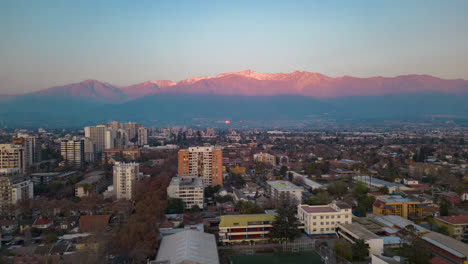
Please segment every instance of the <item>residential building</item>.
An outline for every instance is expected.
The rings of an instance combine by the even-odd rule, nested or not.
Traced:
[[[4,174],[17,173],[24,173],[25,169],[24,158],[24,151],[23,147],[18,145],[12,144],[0,144],[0,173]]]
[[[202,232],[194,230],[185,230],[162,238],[158,253],[156,260],[148,262],[152,264],[172,263],[176,264],[191,263],[220,264],[219,259],[215,236],[212,234]]]
[[[419,183],[419,181],[414,179],[409,178],[405,178],[404,180],[403,178],[403,183],[406,185],[418,185]]]
[[[95,194],[100,192],[105,186],[105,178],[103,173],[101,174],[96,174],[90,175],[86,177],[81,181],[75,184],[75,196],[79,197],[83,197],[88,196],[93,193]]]
[[[435,217],[434,219],[437,226],[445,226],[449,232],[450,236],[451,236],[458,240],[468,241],[468,215],[458,215],[454,216],[443,216]]]
[[[202,178],[205,186],[209,185],[214,186],[218,185],[222,186],[223,182],[222,173],[222,151],[212,146],[208,146],[206,147],[191,147],[187,149],[180,150],[178,154],[178,175],[193,175]]]
[[[203,181],[200,177],[184,175],[181,177],[173,177],[167,189],[167,193],[168,197],[179,198],[183,200],[185,204],[185,208],[189,209],[196,205],[200,208],[203,209],[204,190]]]
[[[78,167],[82,167],[84,164],[84,140],[80,139],[76,139],[78,140],[70,140],[62,141],[61,144],[61,154],[63,158],[64,163],[68,165]]]
[[[270,164],[273,166],[277,165],[276,164],[276,158],[275,156],[268,153],[265,153],[261,152],[253,155],[254,161],[257,162],[265,163]]]
[[[39,229],[47,229],[53,226],[53,220],[51,219],[47,219],[39,217],[39,218],[36,219],[33,224],[32,227]]]
[[[104,164],[108,162],[111,158],[116,157],[122,157],[121,150],[116,148],[112,148],[110,149],[105,149],[102,154],[102,164]]]
[[[134,198],[136,182],[140,180],[139,169],[139,163],[125,163],[117,162],[113,167],[113,186],[115,193],[117,199],[126,199],[130,200]]]
[[[300,204],[298,207],[298,218],[300,222],[304,224],[304,229],[305,233],[309,236],[328,235],[335,235],[337,226],[340,224],[348,224],[352,223],[352,211],[350,206],[344,203],[333,203],[326,205],[319,205],[313,206]]]
[[[33,187],[33,183],[29,180],[24,179],[21,175],[11,175],[5,176],[0,177],[0,212],[3,213],[8,212],[10,206],[16,204],[20,200],[25,199],[29,199],[33,198],[34,191]]]
[[[449,192],[443,192],[435,194],[441,199],[444,199],[449,202],[452,206],[459,205],[461,204],[461,200],[457,193],[448,191]]]
[[[13,144],[23,148],[23,160],[25,169],[30,167],[33,163],[33,149],[32,142],[25,139],[26,138],[20,137],[18,138],[13,138]]]
[[[360,239],[364,241],[369,247],[369,255],[382,255],[384,248],[384,239],[371,232],[361,225],[357,223],[347,223],[349,224],[340,223],[337,227],[337,232],[339,236],[344,238],[348,241],[352,243],[356,243],[356,241]]]
[[[135,139],[137,137],[138,129],[143,126],[142,125],[138,123],[132,122],[127,122],[129,123],[124,123],[122,124],[124,129],[126,132],[128,136],[128,139],[131,140]]]
[[[84,129],[85,133],[85,137],[90,139],[93,143],[94,145],[94,149],[95,153],[99,153],[103,151],[105,147],[105,132],[107,131],[107,127],[104,125],[97,125],[99,126],[85,127]]]
[[[224,215],[220,216],[221,220],[219,224],[219,241],[223,243],[241,243],[244,241],[254,241],[267,240],[271,237],[269,233],[272,228],[272,224],[275,218],[275,214],[244,214],[242,215]]]
[[[69,179],[72,176],[78,172],[75,171],[72,171],[68,172],[53,172],[37,173],[33,173],[29,175],[31,180],[32,181],[34,185],[40,185],[44,184],[45,185],[49,184],[50,181],[65,181]]]
[[[267,186],[268,194],[273,198],[283,200],[289,200],[294,204],[300,204],[302,201],[302,194],[303,190],[302,188],[295,185],[288,181],[280,180],[278,181],[267,181]]]
[[[400,195],[390,195],[385,198],[380,198],[375,201],[373,205],[373,214],[378,215],[394,215],[402,217],[408,219],[416,221],[420,221],[424,218],[423,215],[423,206],[420,201],[404,197]]]
[[[143,146],[148,144],[148,131],[145,127],[142,127],[138,128],[138,144],[139,146]]]
[[[96,158],[94,144],[90,138],[84,138],[84,158],[85,162],[94,162]]]
[[[129,149],[124,149],[122,152],[122,158],[126,161],[138,161],[140,157],[140,149],[138,148],[127,148]]]

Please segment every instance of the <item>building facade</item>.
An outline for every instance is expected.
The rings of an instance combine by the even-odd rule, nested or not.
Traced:
[[[401,195],[390,195],[385,198],[380,198],[375,201],[373,205],[373,215],[394,215],[402,217],[417,222],[421,221],[423,218],[423,205],[418,201],[400,196]]]
[[[61,155],[65,164],[72,166],[78,167],[82,167],[84,164],[85,159],[84,150],[84,140],[80,139],[76,140],[70,140],[62,141],[61,144]]]
[[[107,127],[104,125],[100,125],[96,126],[90,127],[85,127],[84,129],[85,133],[85,137],[90,139],[93,142],[94,146],[94,150],[97,154],[98,153],[103,151],[105,147],[105,132],[107,131]]]
[[[352,223],[352,211],[350,206],[346,204],[342,203],[332,203],[328,205],[319,205],[315,206],[305,205],[298,205],[298,218],[300,222],[304,224],[304,230],[306,234],[310,236],[327,235],[335,235],[337,226],[340,224],[348,224]]]
[[[204,193],[204,187],[202,179],[195,176],[190,176],[184,175],[181,177],[173,177],[167,189],[167,193],[168,197],[179,198],[183,200],[185,204],[185,208],[189,209],[196,205],[201,209],[203,209]]]
[[[450,236],[451,236],[458,240],[464,241],[468,241],[468,216],[466,215],[457,215],[455,216],[445,216],[435,217],[434,219],[437,226],[446,226]]]
[[[191,175],[196,176],[202,178],[205,186],[209,185],[214,186],[218,185],[222,186],[223,181],[222,174],[222,151],[212,146],[207,147],[191,147],[187,149],[180,150],[178,154],[178,175]]]
[[[142,127],[138,128],[138,144],[139,146],[143,146],[148,144],[148,131],[145,127]]]
[[[294,204],[296,205],[301,203],[302,201],[302,194],[303,190],[302,188],[295,185],[288,181],[278,180],[280,181],[267,181],[268,190],[269,196],[275,199],[285,200],[289,200]]]
[[[130,200],[134,198],[135,192],[136,183],[140,180],[139,171],[139,163],[125,163],[117,162],[113,167],[113,186],[115,194],[117,199],[126,199]]]
[[[226,243],[242,243],[242,242],[267,240],[270,239],[270,231],[272,228],[272,224],[275,218],[275,214],[244,214],[242,215],[224,215],[220,216],[219,231],[219,242]]]
[[[11,176],[4,176],[0,177],[0,213],[4,214],[9,212],[10,206],[16,204],[19,200],[24,199],[28,199],[33,198],[34,193],[33,190],[33,183],[29,180],[24,179],[19,175],[15,175]]]
[[[258,162],[270,164],[273,166],[277,165],[276,164],[276,158],[275,156],[268,153],[265,153],[261,152],[259,153],[255,153],[253,157],[255,162]]]
[[[0,144],[0,173],[4,174],[15,173],[24,173],[25,169],[24,158],[24,150],[22,146],[13,144]]]

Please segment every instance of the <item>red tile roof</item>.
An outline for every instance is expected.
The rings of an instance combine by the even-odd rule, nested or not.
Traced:
[[[308,213],[326,213],[337,212],[336,210],[328,206],[314,206],[302,205],[301,208],[305,210]]]
[[[468,215],[459,215],[455,216],[443,216],[437,217],[435,218],[446,222],[447,222],[451,224],[456,224],[454,225],[461,224],[468,224]]]
[[[33,225],[47,225],[53,222],[54,221],[50,219],[38,218],[34,221]]]

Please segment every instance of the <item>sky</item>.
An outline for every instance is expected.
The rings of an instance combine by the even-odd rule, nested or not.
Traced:
[[[363,1],[355,0],[331,1],[188,1],[168,0],[138,1],[102,0],[98,1],[36,0],[6,0],[0,2],[0,94],[25,93],[53,86],[79,82],[89,78],[124,86],[150,80],[182,80],[189,77],[212,75],[249,69],[267,73],[302,71],[316,72],[335,77],[347,75],[359,77],[390,76],[409,74],[428,74],[447,79],[468,78],[468,1],[461,0]]]

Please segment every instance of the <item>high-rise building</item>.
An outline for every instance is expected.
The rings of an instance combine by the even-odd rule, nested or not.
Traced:
[[[18,200],[24,199],[28,199],[33,198],[33,184],[30,180],[26,180],[19,175],[17,173],[16,175],[4,176],[0,176],[0,212],[3,214],[9,212],[10,206],[16,204]]]
[[[196,176],[202,178],[205,186],[209,185],[214,186],[218,185],[222,186],[222,150],[216,148],[212,146],[208,146],[206,147],[191,147],[187,149],[180,150],[178,154],[178,174],[180,178],[183,175],[191,175]]]
[[[19,173],[24,173],[25,169],[24,158],[24,150],[21,145],[9,144],[0,144],[0,171],[2,174]]]
[[[64,160],[65,164],[72,165],[70,166],[82,167],[85,159],[84,150],[84,140],[80,139],[76,140],[70,140],[62,141],[61,144],[61,154]]]
[[[95,155],[94,144],[91,139],[87,138],[84,138],[84,158],[86,162],[91,162],[95,161]]]
[[[99,126],[91,127],[85,127],[85,137],[90,139],[94,144],[94,149],[96,153],[99,153],[103,151],[105,147],[105,132],[108,128],[104,125],[97,125]]]
[[[148,130],[144,127],[140,127],[138,130],[138,144],[139,146],[143,146],[148,144]]]
[[[140,180],[139,169],[139,163],[124,163],[116,162],[113,168],[113,186],[115,194],[117,199],[126,199],[130,200],[134,198],[135,192],[136,183]]]
[[[138,133],[138,129],[143,126],[142,125],[134,122],[127,122],[129,123],[124,123],[123,126],[127,133],[129,140],[130,140],[134,139],[137,135]]]

